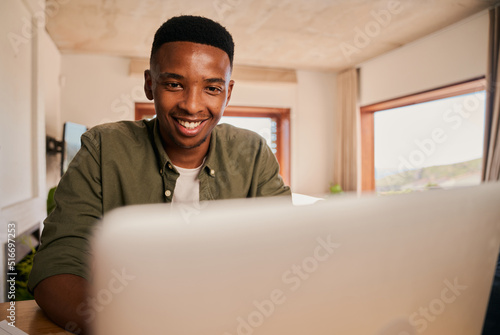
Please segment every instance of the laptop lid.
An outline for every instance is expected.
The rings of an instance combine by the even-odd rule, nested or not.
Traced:
[[[107,215],[94,240],[93,318],[96,334],[255,335],[293,335],[372,334],[376,335],[447,334],[461,335],[480,334],[500,245],[500,184],[487,184],[450,191],[439,191],[388,197],[363,197],[359,199],[335,197],[312,205],[296,207],[281,199],[264,199],[215,201],[193,206],[145,205],[120,208]]]

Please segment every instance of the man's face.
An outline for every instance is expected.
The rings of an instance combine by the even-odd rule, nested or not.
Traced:
[[[229,101],[234,82],[230,80],[231,69],[228,55],[221,49],[211,46],[189,42],[170,42],[164,44],[156,53],[151,65],[151,70],[145,72],[145,92],[149,100],[154,99],[155,107],[161,135],[167,150],[185,150],[202,146],[208,147],[210,141],[206,141],[222,116],[223,112]]]

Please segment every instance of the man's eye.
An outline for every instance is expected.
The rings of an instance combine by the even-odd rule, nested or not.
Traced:
[[[218,87],[213,86],[209,86],[208,88],[207,86],[207,90],[211,93],[216,94],[218,94],[222,92],[222,89]]]
[[[163,85],[168,89],[180,89],[181,87],[182,86],[178,83],[172,82],[168,83],[164,83]]]

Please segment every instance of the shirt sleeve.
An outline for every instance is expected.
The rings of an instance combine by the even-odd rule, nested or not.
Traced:
[[[256,170],[259,176],[256,196],[260,197],[275,196],[291,196],[291,191],[289,186],[285,185],[283,179],[279,174],[280,168],[276,158],[267,144],[264,139],[261,139],[260,148],[259,152],[256,158]]]
[[[100,157],[99,142],[88,132],[82,136],[82,147],[70,164],[67,171],[61,179],[54,196],[56,207],[44,222],[40,248],[35,255],[33,267],[28,282],[28,288],[32,292],[38,283],[51,276],[62,274],[74,274],[88,279],[89,267],[88,263],[89,255],[89,240],[95,225],[102,216],[102,203]]]

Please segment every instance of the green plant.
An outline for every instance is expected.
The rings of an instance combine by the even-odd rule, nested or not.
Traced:
[[[333,194],[339,194],[343,193],[343,190],[340,184],[331,184],[330,187],[330,193]]]
[[[26,244],[31,248],[31,252],[20,262],[16,264],[16,274],[17,272],[16,281],[16,301],[30,300],[34,299],[33,295],[29,292],[27,286],[28,278],[32,268],[33,264],[33,260],[36,250],[30,241],[27,243],[25,239],[20,242]]]
[[[47,215],[48,215],[52,212],[56,205],[55,203],[54,196],[57,186],[55,186],[49,190],[47,200]]]

